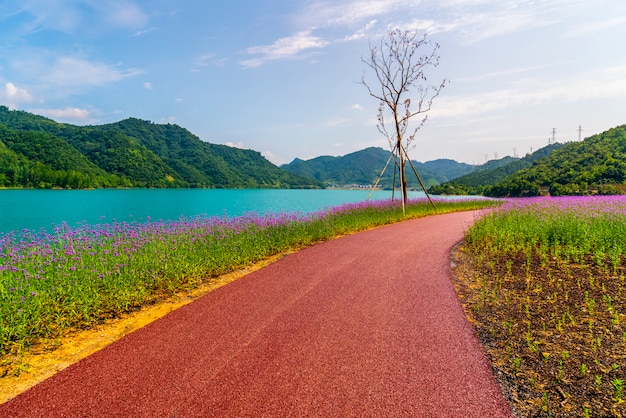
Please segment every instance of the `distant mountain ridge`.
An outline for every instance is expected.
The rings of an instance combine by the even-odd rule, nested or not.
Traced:
[[[570,142],[555,150],[548,155],[533,162],[533,164],[518,171],[486,189],[484,194],[496,197],[510,196],[514,197],[521,196],[552,195],[623,194],[626,190],[626,125],[621,125],[587,138],[580,142]]]
[[[298,176],[281,169],[265,159],[259,152],[212,144],[203,141],[187,130],[177,125],[162,125],[133,118],[106,125],[82,127],[59,123],[47,118],[21,111],[12,111],[0,105],[0,187],[68,188],[119,187],[154,187],[281,188],[318,188],[322,185],[313,179]]]
[[[523,197],[545,195],[555,196],[570,195],[626,194],[626,125],[620,125],[599,134],[593,135],[579,142],[570,142],[563,144],[552,144],[516,161],[497,169],[481,170],[431,188],[431,192],[437,194],[481,194],[494,197]]]
[[[300,176],[311,177],[323,183],[331,185],[371,185],[375,183],[389,159],[390,152],[378,147],[372,147],[338,157],[328,156],[321,156],[306,161],[296,158],[291,163],[280,166],[284,169]],[[445,159],[441,159],[423,163],[415,161],[412,162],[427,187],[444,182],[475,170],[476,166]],[[379,186],[385,188],[391,188],[393,184],[393,176],[394,168],[392,160],[380,181]],[[419,188],[419,184],[409,165],[407,165],[407,179],[409,187]]]
[[[518,171],[531,165],[536,161],[547,156],[554,151],[562,147],[563,144],[555,143],[540,149],[520,159],[511,157],[505,157],[499,160],[488,161],[474,171],[437,186],[433,186],[430,191],[435,194],[482,194],[496,184]]]
[[[391,161],[379,183],[379,187],[392,188],[394,179],[394,166],[388,150],[373,147],[337,157],[322,156],[308,160],[294,159],[291,163],[278,167],[265,159],[259,152],[208,143],[178,125],[160,124],[133,118],[105,125],[81,126],[60,123],[44,117],[0,106],[0,188],[71,188],[133,187],[286,188],[315,188],[352,185],[370,187],[376,182],[387,162]],[[621,125],[579,142],[550,145],[522,158],[507,157],[478,166],[442,159],[422,163],[411,161],[432,194],[482,194],[493,197],[578,194],[616,194],[626,192],[626,125]],[[406,165],[409,188],[420,189],[410,165]]]

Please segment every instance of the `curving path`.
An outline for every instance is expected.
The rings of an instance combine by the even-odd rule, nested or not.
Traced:
[[[422,218],[355,234],[304,249],[217,290],[131,334],[0,406],[0,417],[144,417],[277,416],[466,417],[511,417],[510,409],[495,380],[481,346],[463,312],[449,278],[449,252],[476,215],[472,211]]]

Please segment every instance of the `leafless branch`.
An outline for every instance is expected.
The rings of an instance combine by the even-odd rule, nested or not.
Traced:
[[[387,138],[399,161],[400,177],[403,182],[403,198],[407,200],[406,181],[404,174],[405,154],[399,151],[407,149],[414,140],[417,133],[425,123],[433,102],[447,83],[446,78],[438,84],[429,84],[426,72],[439,65],[438,44],[432,44],[425,34],[421,35],[416,32],[403,31],[398,28],[389,31],[375,47],[370,41],[370,53],[367,59],[361,59],[373,73],[375,79],[374,83],[368,83],[363,73],[361,83],[367,88],[369,95],[379,101],[377,129]],[[423,116],[414,127],[411,135],[406,135],[411,120],[419,115]],[[390,120],[394,129],[387,129],[386,124]],[[386,118],[387,112],[391,117]]]

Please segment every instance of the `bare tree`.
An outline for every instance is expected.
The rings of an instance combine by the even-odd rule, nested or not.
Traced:
[[[430,84],[427,79],[426,72],[439,65],[438,44],[432,44],[425,34],[420,35],[416,32],[403,31],[399,29],[388,30],[378,46],[370,44],[370,56],[362,61],[373,71],[376,81],[368,83],[363,75],[361,82],[368,90],[370,95],[379,100],[377,129],[388,139],[400,178],[403,209],[408,199],[407,181],[405,171],[407,159],[428,197],[428,192],[407,153],[413,143],[416,134],[426,121],[433,102],[447,82],[446,78],[438,84]],[[410,119],[417,117],[417,123],[412,130],[408,131]],[[393,188],[395,189],[395,170]]]

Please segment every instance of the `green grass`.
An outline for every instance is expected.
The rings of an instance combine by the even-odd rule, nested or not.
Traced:
[[[166,298],[177,292],[194,288],[218,276],[244,267],[274,255],[342,235],[412,218],[445,212],[478,209],[498,203],[488,200],[439,200],[436,212],[424,199],[410,203],[404,216],[398,201],[377,201],[349,204],[311,215],[281,214],[262,216],[251,214],[235,218],[200,218],[168,223],[158,222],[89,226],[73,229],[61,224],[52,234],[27,232],[0,236],[0,356],[15,355],[40,342],[61,337],[70,331],[88,328],[105,320]]]
[[[626,376],[626,198],[622,197],[539,198],[512,200],[478,220],[466,234],[466,254],[470,257],[472,270],[456,284],[468,314],[473,320],[502,385],[520,416],[622,416],[626,414],[623,386]]]

